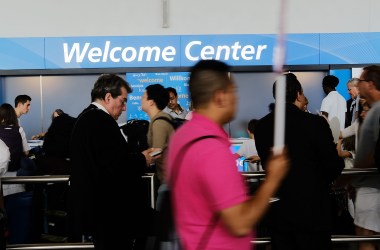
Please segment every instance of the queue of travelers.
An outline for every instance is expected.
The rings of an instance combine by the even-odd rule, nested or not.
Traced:
[[[380,235],[380,175],[341,178],[343,168],[374,168],[379,157],[380,103],[380,66],[366,66],[358,78],[352,78],[346,84],[350,98],[347,102],[336,90],[339,79],[331,74],[323,78],[322,87],[326,95],[321,104],[321,115],[308,112],[308,100],[303,91],[302,84],[294,73],[283,74],[286,79],[286,97],[285,146],[282,153],[273,154],[274,109],[261,119],[252,119],[248,124],[249,152],[238,151],[234,156],[230,150],[230,141],[222,126],[233,120],[237,110],[237,86],[227,64],[216,60],[201,60],[191,69],[189,83],[191,113],[178,103],[177,89],[157,84],[148,85],[141,99],[142,110],[148,114],[150,123],[147,135],[148,150],[130,152],[128,140],[116,121],[125,110],[128,97],[132,90],[128,82],[115,74],[103,74],[96,80],[90,93],[91,103],[75,118],[60,109],[53,110],[51,126],[32,138],[44,140],[38,159],[31,159],[25,133],[18,119],[30,110],[31,96],[21,95],[15,98],[15,107],[5,103],[0,106],[0,176],[15,176],[41,174],[70,174],[70,184],[68,191],[69,241],[80,241],[85,237],[92,241],[96,250],[122,249],[161,249],[158,245],[150,246],[148,238],[156,234],[156,217],[162,205],[161,192],[171,189],[173,197],[174,231],[183,249],[252,249],[251,241],[255,234],[254,228],[266,216],[272,250],[309,249],[332,249],[332,237],[334,225],[331,203],[331,185],[341,185],[349,197],[353,225],[358,236]],[[35,234],[22,234],[23,230],[30,231],[35,222],[31,219],[28,228],[14,227],[20,212],[15,214],[18,198],[30,190],[22,184],[4,185],[0,195],[0,207],[8,216],[9,244],[35,243]],[[248,195],[248,188],[235,166],[235,159],[243,155],[254,164],[259,162],[266,175],[252,196]],[[142,177],[146,168],[153,168],[159,184],[156,188],[156,212],[150,207]],[[335,117],[339,122],[339,140],[335,143],[330,125]],[[379,248],[374,242],[359,242],[358,250],[374,250]],[[179,129],[173,125],[173,119],[189,119]],[[252,171],[262,170],[256,165],[250,165]],[[273,95],[276,101],[276,81],[273,85]],[[22,213],[34,216],[31,211],[23,210]]]

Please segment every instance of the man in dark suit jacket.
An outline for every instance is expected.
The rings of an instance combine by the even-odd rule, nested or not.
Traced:
[[[360,103],[359,100],[360,100],[359,91],[357,86],[358,82],[358,78],[351,78],[346,84],[348,92],[349,93],[351,98],[350,99],[346,101],[346,105],[347,109],[346,114],[345,127],[347,127],[351,125],[357,117]]]
[[[111,74],[106,74],[99,77],[91,92],[92,104],[80,114],[73,130],[71,145],[72,172],[70,178],[70,208],[71,226],[76,234],[93,236],[95,249],[100,250],[127,249],[136,249],[135,240],[141,238],[144,234],[144,230],[148,230],[148,219],[150,210],[142,180],[142,169],[153,160],[148,154],[152,150],[147,150],[140,153],[133,153],[128,149],[128,145],[116,121],[122,112],[126,110],[127,95],[132,91],[127,82],[118,76]]]
[[[301,110],[305,101],[302,86],[294,74],[290,73],[285,75],[286,79],[286,110],[285,143],[290,159],[290,166],[289,171],[278,191],[279,201],[273,203],[268,215],[269,221],[269,228],[273,250],[292,250],[297,249],[322,250],[331,249],[331,227],[332,222],[329,193],[329,186],[339,175],[344,167],[343,159],[338,156],[331,131],[328,123],[324,118]],[[265,168],[266,163],[273,145],[274,111],[260,120],[254,130],[257,150]],[[275,83],[273,87],[273,93],[275,89]]]
[[[346,101],[346,107],[347,109],[345,119],[345,128],[351,125],[352,121],[353,112],[353,108],[350,107],[354,104],[353,103],[354,99],[350,98],[350,99]]]

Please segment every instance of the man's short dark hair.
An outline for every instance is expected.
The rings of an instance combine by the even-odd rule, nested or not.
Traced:
[[[115,98],[121,95],[121,89],[124,88],[127,90],[127,93],[132,93],[132,90],[128,83],[122,78],[114,74],[102,74],[97,80],[95,83],[93,88],[91,92],[91,100],[94,101],[98,99],[104,100],[106,93],[110,93],[113,98]]]
[[[147,99],[149,100],[153,100],[156,104],[156,105],[159,110],[163,110],[167,105],[169,101],[169,92],[160,84],[154,84],[146,87]]]
[[[203,106],[210,102],[214,94],[218,90],[226,89],[231,83],[229,76],[230,67],[226,64],[220,61],[214,60],[202,60],[195,64],[191,70],[190,78],[189,83],[189,90],[192,102],[195,109]]]
[[[338,85],[339,84],[339,80],[336,76],[332,75],[328,75],[324,77],[322,81],[322,85],[328,87],[335,89]]]
[[[375,85],[377,90],[380,91],[380,66],[378,65],[372,65],[363,68],[363,73],[364,79],[361,80],[364,80],[373,81]]]
[[[296,100],[298,93],[303,93],[303,91],[302,87],[295,74],[291,73],[286,73],[288,74],[284,74],[286,82],[286,102],[289,103],[294,103],[295,99]],[[273,95],[276,100],[276,88],[277,80],[273,85]]]
[[[19,103],[24,104],[28,101],[31,101],[32,100],[31,97],[25,94],[21,95],[19,95],[15,98],[14,102],[15,104],[15,106],[16,108]]]
[[[269,112],[273,112],[275,108],[275,103],[273,102],[268,105]]]
[[[167,87],[166,89],[168,93],[173,93],[176,98],[178,95],[176,89],[172,87]]]
[[[255,125],[257,124],[259,120],[257,119],[251,119],[248,123],[248,124],[247,128],[250,133],[253,133]]]

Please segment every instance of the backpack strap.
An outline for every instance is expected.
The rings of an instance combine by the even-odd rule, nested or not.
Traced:
[[[204,139],[211,138],[217,138],[217,136],[213,135],[205,135],[207,136],[202,136],[194,139],[186,143],[179,151],[180,152],[176,157],[173,162],[173,166],[168,184],[170,189],[173,190],[172,188],[174,187],[177,180],[183,159],[184,154],[186,153],[190,146]],[[201,237],[197,247],[196,249],[201,250],[206,249],[207,244],[217,224],[217,222],[219,218],[219,213],[215,213],[212,217],[210,221],[211,226],[205,229],[205,230]]]
[[[185,154],[190,146],[201,140],[209,138],[217,138],[217,136],[211,135],[205,135],[207,136],[202,136],[194,139],[186,143],[179,151],[180,152],[184,152],[177,155],[173,162],[174,166],[172,169],[172,171],[170,175],[169,183],[171,187],[174,187],[179,174],[180,169],[184,154]],[[167,119],[162,119],[165,120],[169,120]],[[173,168],[175,167],[176,165],[176,168]]]
[[[164,116],[160,116],[158,117],[151,122],[153,123],[157,120],[165,120],[167,122],[175,129],[174,125],[171,119],[168,118]]]

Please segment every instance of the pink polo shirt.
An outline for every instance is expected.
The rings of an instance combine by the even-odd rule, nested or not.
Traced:
[[[179,164],[180,168],[173,192],[174,198],[176,226],[184,249],[188,250],[197,249],[200,239],[204,234],[207,228],[216,222],[211,219],[217,212],[236,205],[245,201],[248,199],[247,193],[248,191],[243,178],[236,168],[235,158],[230,149],[230,144],[228,136],[220,126],[207,118],[197,113],[193,113],[193,118],[180,127],[172,137],[169,144],[168,158],[168,177],[173,167],[179,167],[172,164]],[[219,217],[208,241],[206,249],[248,249],[252,249],[250,242],[252,234],[242,237],[238,237],[231,235]],[[193,144],[186,150],[181,150],[185,144],[193,139],[205,135],[212,135],[218,137],[204,139]],[[174,163],[177,154],[181,160]]]

